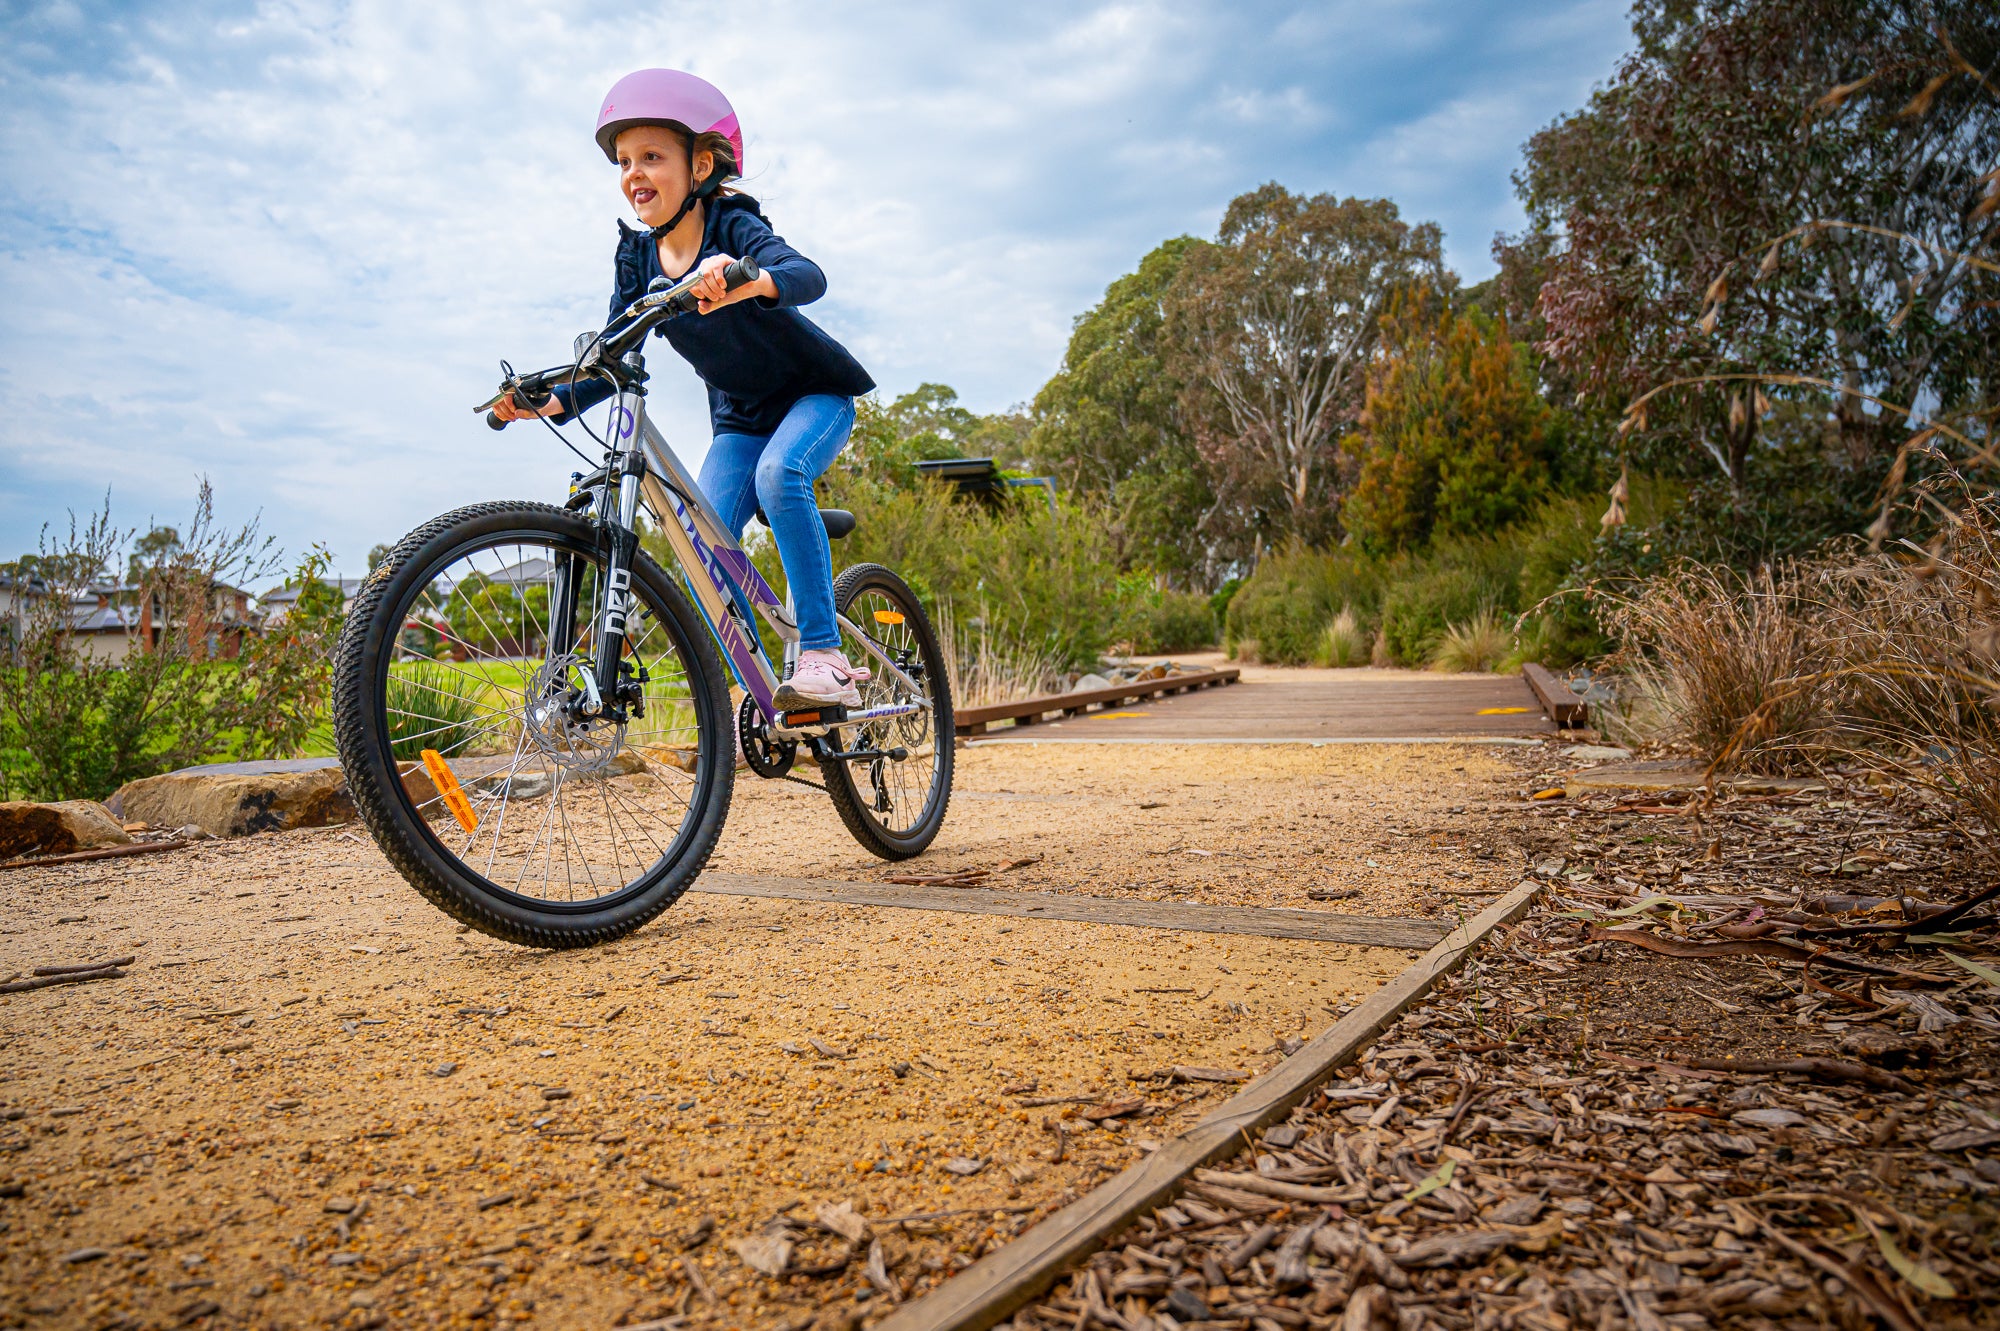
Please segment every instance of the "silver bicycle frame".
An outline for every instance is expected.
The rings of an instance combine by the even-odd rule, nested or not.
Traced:
[[[636,520],[636,499],[642,497],[675,554],[700,610],[724,651],[725,660],[777,734],[818,733],[825,727],[785,728],[772,700],[781,678],[744,614],[762,614],[784,643],[786,671],[796,663],[800,636],[791,608],[774,594],[707,500],[674,451],[646,415],[644,394],[626,391],[615,397],[612,437],[621,453],[631,447],[625,440],[634,437],[646,463],[643,475],[621,479],[617,518],[627,525]],[[850,712],[843,724],[854,724],[914,712],[930,706],[926,693],[871,636],[841,614],[837,622],[916,702]],[[627,486],[637,490],[632,507],[626,503]]]

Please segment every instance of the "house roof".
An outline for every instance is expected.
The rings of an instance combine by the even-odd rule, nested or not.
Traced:
[[[74,607],[71,612],[71,627],[74,632],[124,632],[134,630],[141,624],[138,609],[114,604],[99,607],[93,598]]]
[[[287,583],[269,590],[256,597],[261,605],[290,605],[296,602],[303,589],[297,584]],[[366,579],[359,578],[336,578],[320,579],[325,586],[338,589],[345,600],[357,594]]]

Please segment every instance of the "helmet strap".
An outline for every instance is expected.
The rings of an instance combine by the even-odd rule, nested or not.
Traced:
[[[678,226],[695,204],[715,193],[720,184],[720,172],[712,169],[707,178],[696,184],[672,217],[666,222],[652,229],[649,236],[655,240],[666,237]],[[689,170],[692,177],[693,161],[693,148],[690,142],[689,153]]]

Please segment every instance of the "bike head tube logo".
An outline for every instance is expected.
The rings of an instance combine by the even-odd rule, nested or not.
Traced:
[[[615,411],[614,419],[615,425],[615,432],[619,438],[629,437],[632,433],[635,425],[635,415],[631,410],[623,407],[618,407]]]
[[[626,631],[626,617],[633,600],[629,592],[631,577],[629,570],[619,569],[611,573],[606,595],[606,609],[603,618],[603,633],[623,635]]]

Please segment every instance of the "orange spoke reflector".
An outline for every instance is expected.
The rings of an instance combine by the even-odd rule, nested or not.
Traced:
[[[420,753],[427,773],[450,811],[466,833],[470,834],[476,831],[478,819],[463,789],[439,752],[430,748]]]
[[[896,611],[879,609],[873,612],[873,618],[878,623],[888,625],[901,624],[905,622],[905,616],[901,613]]]
[[[1507,715],[1527,713],[1533,709],[1522,706],[1514,706],[1510,707],[1496,707],[1480,709],[1477,714],[1482,716],[1491,715]]]

